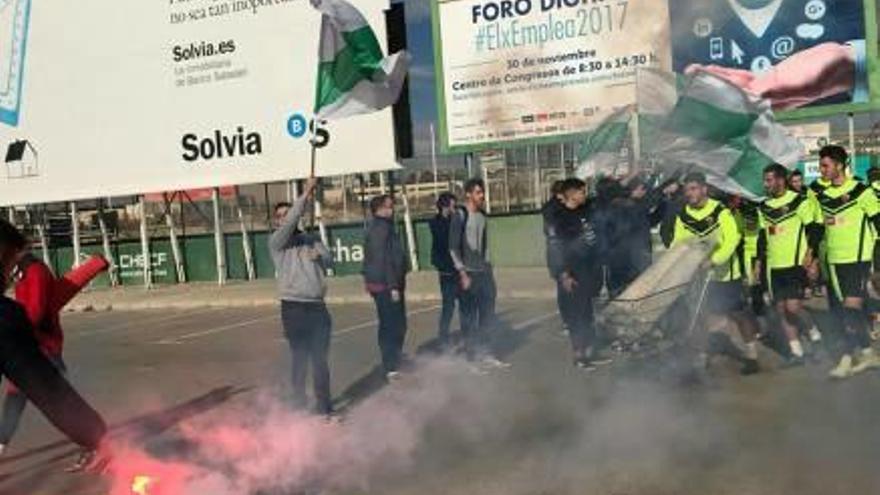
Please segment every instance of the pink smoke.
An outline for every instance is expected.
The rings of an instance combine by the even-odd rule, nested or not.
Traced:
[[[385,388],[353,409],[342,424],[296,412],[278,399],[267,397],[186,421],[175,430],[193,449],[182,459],[158,459],[145,452],[143,446],[129,445],[119,448],[114,464],[111,495],[130,495],[134,477],[145,475],[157,480],[155,487],[161,492],[147,495],[250,495],[265,489],[300,490],[315,487],[326,489],[368,489],[371,481],[377,477],[399,473],[412,464],[415,451],[429,423],[453,402],[476,402],[460,394],[465,389],[468,395],[479,394],[479,387],[461,362],[442,359],[422,363],[419,372],[409,376],[406,383]]]

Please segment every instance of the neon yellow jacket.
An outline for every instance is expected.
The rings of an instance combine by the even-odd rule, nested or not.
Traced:
[[[676,219],[672,245],[694,239],[714,239],[717,243],[711,255],[711,261],[715,268],[713,272],[713,279],[717,281],[733,281],[742,279],[742,271],[741,260],[737,252],[742,241],[742,237],[733,215],[730,210],[716,200],[709,199],[702,208],[694,208],[690,206],[686,206]]]
[[[766,247],[767,267],[771,269],[782,269],[802,266],[808,250],[808,228],[814,225],[816,217],[815,200],[791,191],[786,191],[781,197],[768,199],[762,203],[759,212],[759,226],[766,241]]]
[[[880,213],[880,205],[873,191],[867,186],[851,178],[839,186],[830,186],[816,196],[821,207],[825,226],[825,236],[828,263],[841,264],[871,261],[875,239],[875,233],[871,225]]]
[[[758,224],[757,211],[745,211],[745,207],[733,212],[733,214],[738,229],[742,236],[742,247],[743,265],[745,269],[744,278],[745,276],[749,285],[753,285],[757,283],[753,276],[752,266],[759,253],[758,247],[759,229]]]

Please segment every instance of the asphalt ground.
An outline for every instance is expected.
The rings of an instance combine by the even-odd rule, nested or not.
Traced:
[[[786,369],[771,351],[761,348],[762,374],[739,378],[735,362],[716,360],[707,379],[697,384],[681,381],[682,360],[671,354],[622,359],[591,373],[572,367],[566,341],[552,301],[499,301],[501,325],[497,349],[513,367],[479,374],[459,360],[435,358],[428,350],[435,332],[438,307],[433,303],[410,303],[407,351],[416,364],[401,382],[386,387],[378,374],[374,308],[368,305],[331,306],[334,328],[331,352],[332,387],[338,408],[351,418],[333,427],[346,434],[323,436],[307,462],[285,449],[285,459],[275,459],[284,483],[300,481],[314,464],[326,467],[308,482],[341,494],[696,495],[880,494],[880,373],[862,375],[838,384],[825,378],[831,362],[814,362],[803,368]],[[289,354],[276,308],[199,309],[65,314],[66,358],[72,383],[100,410],[116,432],[137,431],[128,438],[158,458],[175,458],[190,447],[180,440],[193,425],[217,424],[218,418],[255,414],[269,397],[283,408],[288,396]],[[30,407],[14,442],[0,461],[0,495],[106,495],[111,489],[104,478],[63,473],[77,451]],[[251,434],[285,437],[285,428],[260,425]],[[277,450],[249,456],[280,457]],[[203,495],[233,495],[226,488]],[[344,449],[333,446],[334,439],[345,439]]]

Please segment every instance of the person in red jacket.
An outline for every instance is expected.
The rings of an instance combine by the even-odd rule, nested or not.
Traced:
[[[60,316],[58,310],[51,307],[55,278],[48,266],[36,257],[28,250],[22,250],[12,271],[12,278],[15,285],[15,299],[24,309],[34,329],[34,334],[42,352],[63,374],[67,371],[62,357],[63,341],[63,333],[60,323]],[[27,403],[26,396],[9,380],[0,423],[0,455],[4,450],[16,432]]]
[[[63,364],[60,359],[63,343],[59,319],[60,310],[93,275],[88,275],[98,263],[88,263],[88,270],[77,269],[57,281],[46,266],[30,256],[26,238],[10,223],[0,219],[0,374],[22,392],[9,394],[4,408],[10,415],[2,419],[5,431],[13,433],[26,403],[25,397],[37,407],[54,426],[82,448],[74,464],[67,470],[100,472],[107,468],[112,456],[107,436],[108,428],[102,417],[67,381],[59,369]],[[5,289],[11,282],[16,282],[16,292],[21,302],[5,298]]]

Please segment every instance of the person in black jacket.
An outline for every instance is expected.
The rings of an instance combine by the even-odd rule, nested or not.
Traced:
[[[593,299],[600,293],[602,285],[602,240],[594,222],[596,213],[594,205],[587,203],[586,183],[577,179],[567,179],[561,187],[563,208],[556,210],[552,224],[554,228],[555,242],[549,243],[548,263],[552,274],[560,287],[559,311],[568,328],[576,366],[590,370],[594,369],[598,359],[596,352]]]
[[[592,215],[592,224],[598,238],[610,246],[615,246],[613,250],[599,250],[604,255],[602,261],[604,268],[602,277],[610,297],[614,298],[625,288],[621,274],[628,269],[629,255],[626,249],[629,219],[622,203],[626,195],[626,189],[617,179],[610,177],[603,177],[597,181],[595,188],[595,199],[591,201]]]
[[[550,270],[550,261],[549,254],[551,251],[550,244],[556,241],[555,236],[555,228],[554,224],[555,218],[560,210],[564,208],[563,203],[564,197],[561,190],[565,180],[558,180],[552,184],[550,190],[551,196],[549,200],[542,206],[541,213],[543,221],[543,231],[545,238],[545,251],[547,254],[547,263],[551,278],[553,278],[552,268]]]
[[[399,370],[407,327],[404,292],[407,269],[406,255],[393,225],[393,198],[389,195],[382,195],[371,199],[370,207],[373,218],[368,226],[365,237],[363,272],[367,291],[371,294],[376,305],[379,323],[378,330],[378,343],[386,379],[393,380],[399,377]]]
[[[442,299],[442,307],[439,320],[438,341],[445,350],[450,344],[450,325],[460,293],[459,277],[449,250],[449,231],[452,217],[455,213],[456,203],[456,197],[452,194],[447,192],[439,195],[436,204],[438,213],[429,223],[432,236],[432,263],[438,272]]]
[[[565,182],[564,180],[557,180],[552,184],[550,189],[551,197],[543,206],[541,210],[543,221],[543,231],[545,238],[545,244],[546,262],[551,280],[557,279],[553,271],[551,255],[554,251],[554,243],[558,242],[555,225],[554,223],[559,211],[564,209],[563,203],[564,199],[562,192],[562,187]],[[565,297],[564,292],[559,284],[557,284],[557,305],[561,307],[562,301]],[[562,326],[563,333],[568,334],[568,327],[563,319]]]
[[[674,235],[674,226],[680,212],[684,209],[685,201],[682,190],[677,177],[667,182],[662,188],[663,197],[660,204],[660,236],[663,243],[666,248],[671,247]]]

